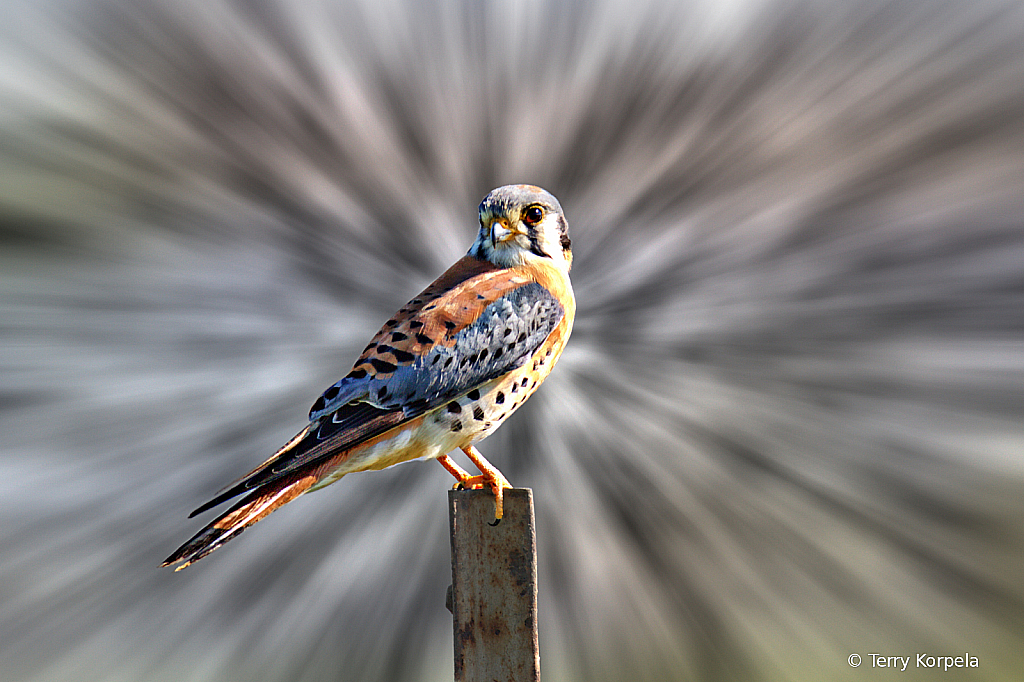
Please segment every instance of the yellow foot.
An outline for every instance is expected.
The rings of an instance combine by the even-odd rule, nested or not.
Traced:
[[[512,486],[496,467],[492,466],[473,446],[466,446],[463,450],[482,473],[474,477],[460,467],[449,457],[445,455],[438,458],[439,463],[450,473],[455,477],[457,481],[453,488],[478,489],[489,487],[495,496],[495,521],[491,526],[496,526],[501,521],[503,514],[503,490]]]
[[[503,490],[512,486],[499,470],[488,462],[473,446],[469,445],[461,449],[482,473],[482,477],[473,477],[473,480],[480,478],[481,482],[490,486],[495,497],[495,522],[489,525],[498,526],[503,516]]]
[[[456,482],[453,486],[454,489],[478,489],[490,486],[489,479],[483,475],[474,476],[465,471],[448,456],[445,455],[438,458],[439,463],[451,474],[456,478]]]
[[[463,489],[481,489],[490,486],[490,482],[485,475],[478,475],[476,476],[470,476],[465,479],[458,481],[455,485],[456,488]]]

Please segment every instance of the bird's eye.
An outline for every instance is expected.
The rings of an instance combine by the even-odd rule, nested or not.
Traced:
[[[541,221],[544,215],[544,212],[542,208],[538,206],[530,206],[524,213],[524,222],[528,225],[535,225]]]

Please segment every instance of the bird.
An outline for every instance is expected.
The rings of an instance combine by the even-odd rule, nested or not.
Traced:
[[[352,472],[383,469],[413,459],[436,459],[456,480],[455,487],[491,489],[495,500],[495,526],[503,517],[503,491],[512,484],[474,447],[510,417],[543,382],[562,353],[572,330],[576,306],[569,275],[572,264],[571,242],[562,206],[552,194],[534,185],[507,185],[488,192],[479,206],[479,232],[468,252],[387,321],[369,342],[347,375],[324,391],[309,410],[309,423],[268,459],[191,513],[189,519],[243,495],[237,502],[170,555],[161,565],[181,570],[214,551],[275,510],[306,493],[322,489]],[[449,456],[457,449],[465,453],[481,474],[471,476]]]

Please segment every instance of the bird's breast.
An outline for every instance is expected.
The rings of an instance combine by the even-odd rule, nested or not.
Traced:
[[[469,445],[486,437],[492,433],[533,394],[548,375],[564,348],[567,337],[568,324],[559,324],[540,347],[519,367],[453,399],[426,415],[425,425],[436,430],[448,438],[454,439],[452,449]],[[447,450],[436,455],[445,454]]]

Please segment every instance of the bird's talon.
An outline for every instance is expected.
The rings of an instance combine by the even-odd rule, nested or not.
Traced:
[[[468,477],[460,481],[460,483],[464,489],[482,489],[490,486],[490,481],[482,475]]]
[[[470,445],[462,449],[483,474],[473,476],[454,463],[448,456],[442,456],[438,458],[443,467],[456,478],[457,482],[452,488],[459,490],[490,489],[495,499],[495,521],[489,524],[493,527],[499,524],[503,515],[503,490],[513,488],[508,481],[498,470],[488,463],[478,451]]]

